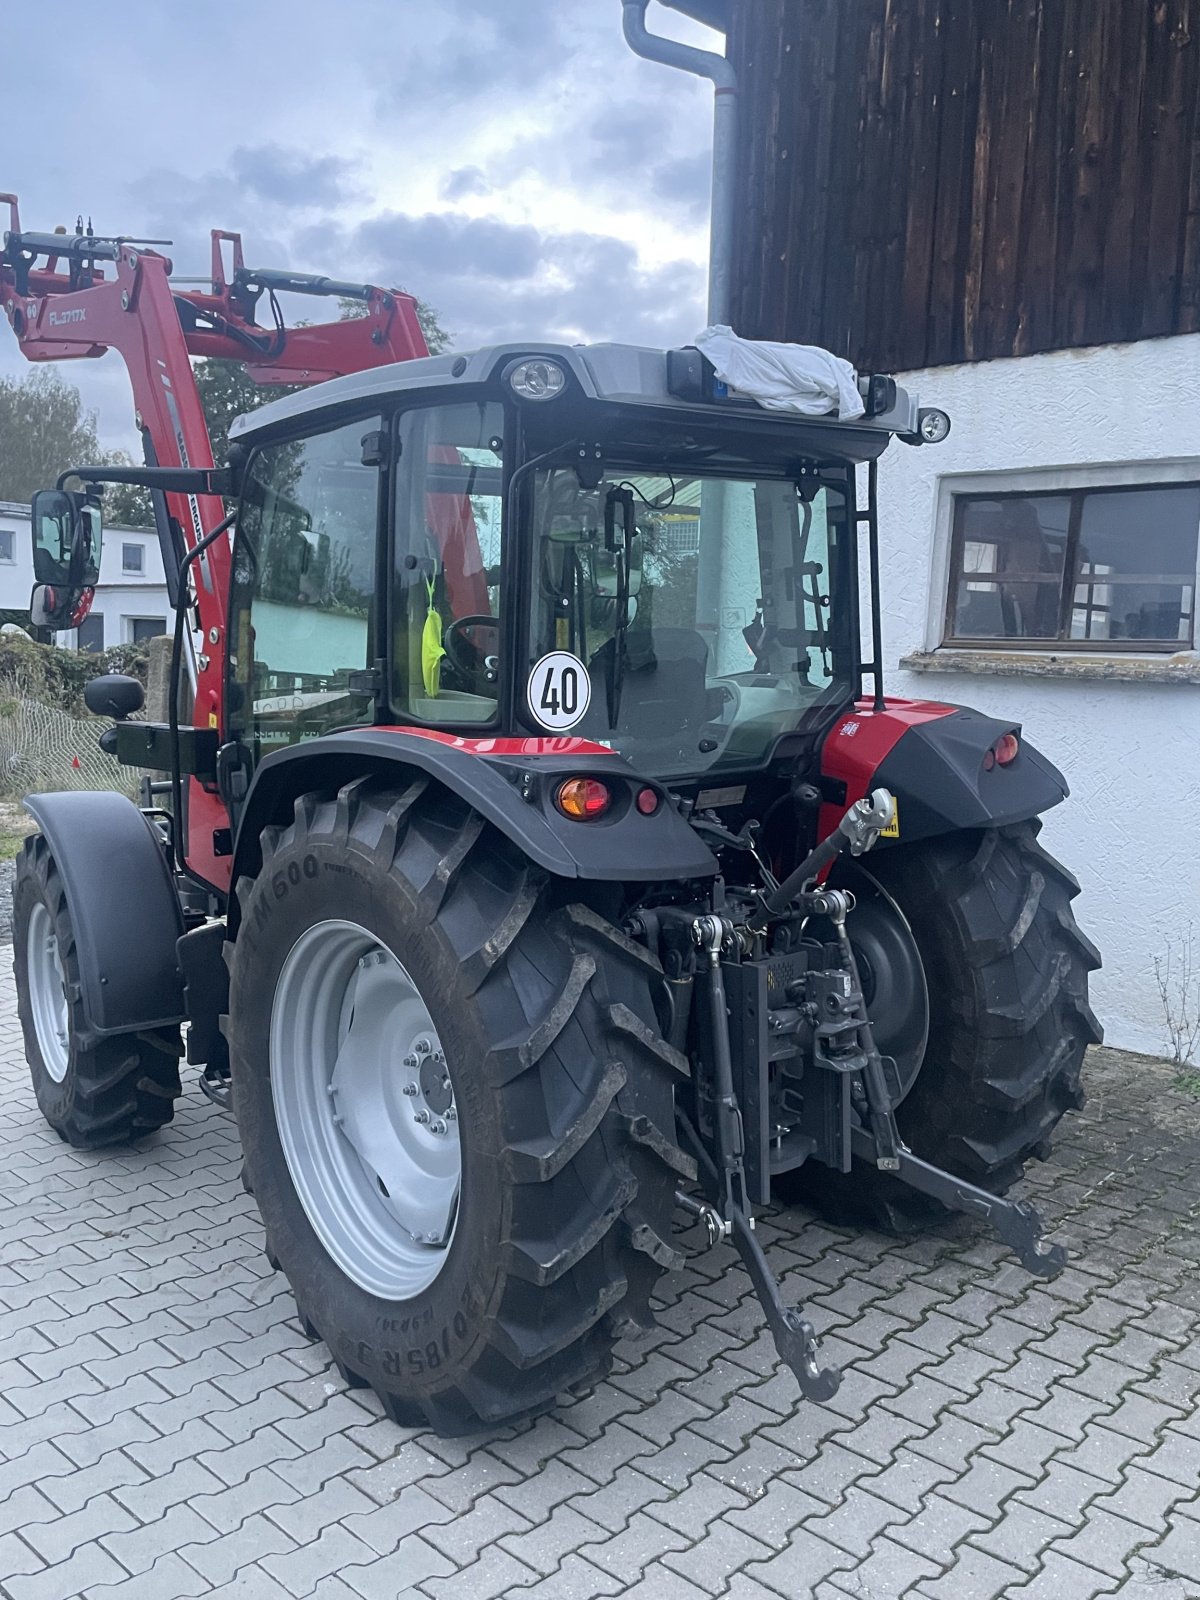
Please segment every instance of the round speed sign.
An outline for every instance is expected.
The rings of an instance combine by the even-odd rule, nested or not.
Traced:
[[[534,718],[540,725],[553,732],[563,732],[575,726],[584,716],[590,703],[591,685],[586,667],[580,659],[565,651],[553,651],[542,657],[531,670],[528,682],[527,697],[530,710]]]

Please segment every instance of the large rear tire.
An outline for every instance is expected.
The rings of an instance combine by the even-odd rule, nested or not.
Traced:
[[[305,1329],[326,1341],[346,1381],[373,1387],[393,1420],[458,1435],[547,1408],[562,1393],[590,1387],[607,1372],[615,1339],[650,1320],[649,1292],[662,1271],[679,1261],[670,1241],[675,1184],[692,1169],[674,1142],[674,1085],[687,1063],[659,1037],[653,1002],[658,964],[591,909],[570,903],[519,852],[457,799],[418,780],[400,794],[364,778],[331,795],[304,795],[289,826],[264,831],[262,872],[239,886],[241,923],[231,951],[230,1038],[235,1109],[243,1143],[246,1181],[263,1215],[269,1259],[288,1276]],[[418,1169],[442,1184],[456,1159],[462,1176],[456,1211],[443,1199],[433,1228],[412,1207]],[[356,971],[371,973],[369,1024],[354,1028],[363,1001]],[[364,1121],[350,1094],[369,1095],[372,1115]],[[289,1020],[298,1005],[307,1019],[298,1031]],[[304,998],[316,986],[329,988],[324,1000]],[[323,939],[326,962],[307,956]],[[297,1075],[316,1090],[297,1095]]]
[[[1084,1104],[1081,1071],[1085,1050],[1102,1035],[1088,1002],[1088,974],[1100,965],[1099,954],[1077,927],[1071,908],[1079,883],[1038,843],[1039,820],[997,829],[958,833],[880,851],[848,871],[868,876],[886,892],[911,931],[928,994],[928,1036],[920,1066],[896,1113],[900,1134],[918,1156],[999,1195],[1018,1182],[1028,1159],[1048,1156],[1054,1131],[1065,1112]],[[946,1212],[942,1206],[861,1163],[844,1176],[808,1163],[793,1190],[833,1214],[869,1218],[900,1230]],[[853,912],[846,925],[854,942]]]
[[[14,962],[19,1016],[35,1094],[46,1121],[68,1144],[85,1149],[130,1142],[152,1133],[172,1119],[175,1099],[181,1092],[179,1065],[182,1047],[178,1025],[97,1039],[90,1035],[84,1010],[75,934],[60,875],[45,837],[36,833],[25,840],[17,861],[14,884]]]

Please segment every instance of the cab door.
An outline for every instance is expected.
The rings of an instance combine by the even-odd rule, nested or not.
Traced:
[[[272,752],[315,739],[334,729],[373,722],[381,686],[382,603],[379,589],[384,467],[380,464],[381,418],[372,416],[261,446],[247,464],[234,543],[230,615],[226,740],[237,747],[235,764],[245,776],[228,788],[227,798],[235,801],[257,763]]]

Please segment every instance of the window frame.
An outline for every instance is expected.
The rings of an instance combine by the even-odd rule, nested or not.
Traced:
[[[379,651],[380,639],[386,640],[391,608],[384,584],[390,582],[391,510],[394,453],[393,408],[386,403],[387,397],[371,397],[350,409],[304,415],[299,425],[282,426],[255,440],[243,470],[232,540],[228,584],[225,596],[230,642],[232,637],[237,544],[253,481],[253,469],[259,456],[276,448],[341,431],[345,427],[375,423],[383,439],[382,457],[376,468],[376,538],[375,585],[368,617],[367,669],[377,674],[371,721],[352,724],[353,729],[389,723],[387,673],[390,667],[390,643],[384,660]],[[232,647],[225,651],[222,702],[222,738],[236,738],[248,748],[249,723],[235,732],[230,708],[234,701],[233,690],[242,683],[233,664],[237,653]],[[267,756],[258,756],[250,765],[255,766]]]
[[[166,617],[150,617],[138,615],[126,614],[122,618],[127,636],[126,643],[135,645],[148,642],[152,638],[169,636],[170,630]],[[136,636],[136,627],[138,623],[145,624],[150,624],[156,627],[159,631],[140,640]]]
[[[121,571],[123,576],[129,576],[146,577],[146,546],[139,542],[130,542],[122,541],[122,550]],[[131,567],[126,564],[126,554],[130,551],[137,551],[139,562],[137,566]]]
[[[979,474],[941,480],[940,510],[945,519],[944,557],[939,575],[943,600],[938,612],[934,648],[955,651],[1048,653],[1060,655],[1170,655],[1197,649],[1197,600],[1200,589],[1200,528],[1197,532],[1197,571],[1186,581],[1192,593],[1187,636],[1173,639],[1149,638],[1088,639],[1071,637],[1069,630],[1075,606],[1074,596],[1081,581],[1076,568],[1084,497],[1102,494],[1200,488],[1200,469],[1196,462],[1163,462],[1132,469],[1077,469],[1073,471],[1017,470],[1011,473]],[[979,500],[1016,500],[1053,497],[1070,501],[1062,575],[1059,579],[1058,630],[1055,636],[1015,637],[958,634],[954,630],[959,583],[963,578],[963,520],[967,503]]]
[[[3,554],[0,548],[0,565],[16,565],[16,530],[8,528],[0,528],[0,545],[6,537],[8,541],[8,554]]]
[[[517,730],[511,675],[506,669],[507,654],[514,636],[513,604],[521,599],[513,567],[519,564],[509,540],[509,493],[520,423],[518,409],[492,384],[473,384],[454,392],[405,397],[383,419],[388,435],[388,463],[385,507],[386,535],[381,542],[381,583],[385,584],[383,692],[388,704],[387,719],[395,725],[451,731],[464,737],[505,737]],[[501,562],[497,649],[499,660],[496,715],[486,721],[455,722],[448,718],[426,723],[398,702],[395,696],[396,607],[400,598],[397,580],[398,496],[405,465],[400,433],[406,418],[423,411],[481,404],[498,404],[503,412],[504,444],[500,461],[502,475],[500,536]]]

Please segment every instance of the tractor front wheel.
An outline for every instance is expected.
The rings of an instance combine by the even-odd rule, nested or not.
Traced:
[[[269,1259],[289,1278],[305,1329],[326,1341],[346,1381],[373,1387],[392,1420],[457,1435],[549,1407],[560,1393],[588,1388],[606,1373],[616,1338],[650,1319],[649,1291],[660,1273],[678,1260],[670,1243],[674,1188],[691,1165],[674,1144],[674,1084],[687,1065],[659,1037],[652,997],[660,972],[648,954],[585,906],[562,903],[552,884],[466,805],[418,780],[402,793],[360,780],[335,795],[302,796],[289,826],[264,831],[262,872],[239,886],[241,922],[232,948],[228,1035],[246,1181],[263,1215]]]
[[[181,1091],[178,1063],[183,1051],[178,1026],[98,1037],[91,1034],[84,1011],[75,932],[60,873],[44,836],[35,833],[25,841],[17,861],[14,885],[14,964],[19,1014],[35,1095],[45,1119],[66,1143],[85,1149],[129,1142],[150,1134],[172,1119],[175,1099]]]

